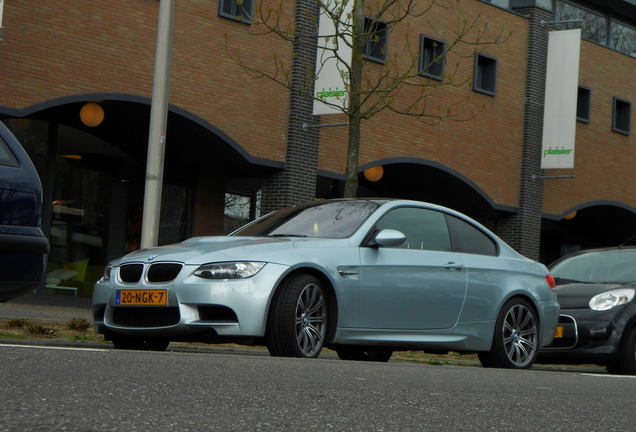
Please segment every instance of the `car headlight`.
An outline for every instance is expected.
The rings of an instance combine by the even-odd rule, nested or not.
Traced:
[[[589,306],[592,310],[601,311],[609,310],[629,302],[635,297],[636,290],[632,289],[617,289],[613,290],[607,291],[593,297],[589,302]]]
[[[101,280],[105,282],[109,281],[111,276],[112,266],[110,264],[105,267]]]
[[[207,279],[235,279],[248,278],[253,276],[259,272],[264,267],[266,263],[262,262],[224,262],[222,263],[211,263],[200,266],[194,273],[195,276]]]

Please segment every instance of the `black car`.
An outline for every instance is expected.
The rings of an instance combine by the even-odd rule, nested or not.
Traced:
[[[44,273],[49,244],[41,229],[42,217],[42,186],[35,167],[25,151],[6,126],[0,122],[0,302],[31,292],[39,285]]]
[[[636,302],[634,298],[636,291],[636,247],[618,247],[575,252],[566,256],[548,267],[557,284],[557,297],[562,310],[553,343],[540,351],[538,362],[545,363],[568,364],[596,364],[605,366],[610,373],[636,375]]]

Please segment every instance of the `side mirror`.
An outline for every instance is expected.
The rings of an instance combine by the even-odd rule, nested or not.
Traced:
[[[374,241],[377,245],[385,247],[399,247],[405,242],[406,238],[405,234],[399,231],[391,229],[384,229],[376,234]]]

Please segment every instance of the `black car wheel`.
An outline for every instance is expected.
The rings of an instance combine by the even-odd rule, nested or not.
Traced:
[[[162,339],[152,339],[136,338],[118,335],[112,337],[112,343],[116,349],[136,350],[153,351],[165,351],[171,341]]]
[[[538,322],[534,310],[526,300],[518,298],[513,298],[504,305],[497,320],[492,348],[489,352],[480,352],[478,356],[483,366],[488,367],[518,369],[526,369],[532,366],[538,354]]]
[[[388,362],[394,351],[383,349],[364,348],[358,347],[348,346],[346,347],[340,347],[336,350],[338,357],[342,360],[362,361],[379,362]]]
[[[625,337],[624,341],[621,345],[620,359],[613,363],[606,366],[608,372],[612,374],[631,375],[636,375],[636,327],[632,327],[628,332]]]
[[[317,358],[323,348],[327,327],[327,298],[321,282],[315,276],[304,274],[299,274],[293,276],[284,282],[274,300],[268,318],[266,337],[266,345],[272,356]]]

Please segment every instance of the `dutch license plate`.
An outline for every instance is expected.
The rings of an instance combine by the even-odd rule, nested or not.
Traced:
[[[564,327],[562,326],[557,326],[555,329],[555,333],[554,337],[557,338],[563,338],[564,331]]]
[[[118,290],[116,293],[116,299],[115,303],[118,305],[167,305],[167,290],[162,289],[160,290]]]

